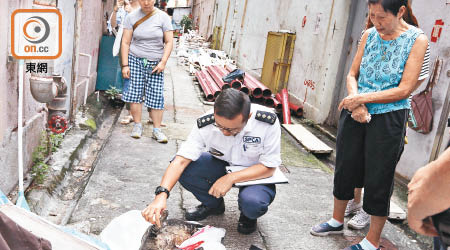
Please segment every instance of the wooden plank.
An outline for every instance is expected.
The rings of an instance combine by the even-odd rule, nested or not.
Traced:
[[[390,219],[401,220],[405,220],[407,216],[406,212],[399,206],[393,201],[391,199],[390,206],[390,212],[388,218]]]
[[[330,153],[334,150],[324,143],[305,128],[302,125],[298,124],[283,124],[282,126],[297,140],[305,147],[307,151],[314,153]]]
[[[29,212],[13,205],[0,205],[0,212],[4,213],[7,216],[17,224],[21,226],[37,236],[45,239],[51,242],[52,246],[52,249],[77,250],[81,249],[90,250],[96,250],[100,249],[91,244],[63,231],[56,226],[44,220],[36,215]]]

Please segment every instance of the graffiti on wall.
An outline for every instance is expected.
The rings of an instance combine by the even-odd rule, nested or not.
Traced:
[[[309,87],[313,92],[315,89],[315,85],[316,83],[312,80],[306,80],[305,79],[304,84],[306,87],[305,95],[303,103],[304,105],[307,99],[308,91]]]
[[[444,25],[444,23],[442,19],[438,19],[440,20],[436,20],[431,33],[431,42],[432,42],[436,43],[440,37],[441,35],[442,30]]]

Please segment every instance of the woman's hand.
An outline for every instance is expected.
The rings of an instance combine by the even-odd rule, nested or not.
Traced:
[[[361,95],[357,94],[355,95],[350,95],[343,99],[340,103],[338,108],[339,110],[346,109],[352,112],[362,104],[363,104],[361,101]]]
[[[153,68],[152,73],[152,74],[156,72],[157,73],[159,74],[160,73],[163,71],[164,71],[166,63],[165,65],[165,63],[161,61],[162,62],[160,62]]]
[[[162,213],[166,208],[166,203],[167,199],[165,195],[165,194],[161,193],[160,195],[156,196],[152,203],[147,206],[141,213],[144,218],[149,222],[153,224],[155,224],[155,222],[158,227],[161,227],[160,217]]]
[[[122,74],[123,78],[129,79],[130,77],[130,70],[129,66],[126,66],[122,67]]]
[[[352,113],[351,117],[356,121],[362,123],[368,123],[370,120],[370,114],[369,114],[366,106],[364,105],[360,105],[360,106],[353,110]]]

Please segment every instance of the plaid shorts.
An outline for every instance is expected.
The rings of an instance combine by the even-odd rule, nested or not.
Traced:
[[[151,74],[152,69],[158,64],[158,61],[148,61],[145,63],[143,58],[139,58],[129,54],[128,58],[128,62],[130,69],[130,80],[128,88],[123,94],[122,100],[128,103],[142,103],[144,100],[144,105],[149,108],[156,109],[164,109],[164,72]]]

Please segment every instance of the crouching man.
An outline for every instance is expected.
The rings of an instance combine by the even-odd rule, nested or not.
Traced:
[[[192,193],[202,203],[194,209],[185,213],[186,220],[200,221],[211,215],[219,215],[225,212],[224,197],[235,183],[268,177],[272,176],[276,168],[281,164],[280,151],[280,125],[275,114],[265,107],[255,104],[251,104],[248,96],[236,89],[226,89],[217,98],[214,105],[214,110],[198,119],[187,140],[181,147],[167,169],[160,184],[156,189],[154,199],[142,213],[145,219],[153,224],[160,224],[159,219],[160,215],[165,208],[171,190],[178,180],[183,187]],[[237,230],[243,234],[250,234],[256,230],[257,219],[266,213],[276,194],[276,189],[274,184],[268,185],[256,185],[241,187],[239,191],[238,201],[240,216]],[[225,167],[230,165],[236,165],[248,167],[243,170],[227,174]]]

